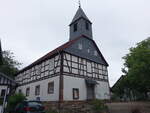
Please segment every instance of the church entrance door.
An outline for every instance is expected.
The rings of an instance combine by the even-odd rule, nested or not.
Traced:
[[[87,100],[91,100],[95,98],[95,92],[94,94],[95,85],[91,84],[87,84]]]

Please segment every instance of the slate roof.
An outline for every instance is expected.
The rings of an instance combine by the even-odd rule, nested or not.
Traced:
[[[96,47],[101,55],[101,56],[105,62],[108,67],[108,64],[99,50],[94,40],[91,39],[84,35],[79,36],[81,37],[76,38],[73,40],[69,41],[55,49],[45,55],[34,62],[28,66],[19,71],[16,75],[34,66],[42,62],[43,61],[44,61],[52,57],[53,55],[58,54],[63,51],[67,48],[71,46],[73,44],[78,40],[81,38],[87,38],[92,41],[93,41]]]
[[[76,21],[81,18],[83,18],[87,20],[91,23],[91,22],[86,15],[81,7],[79,7],[70,25]]]

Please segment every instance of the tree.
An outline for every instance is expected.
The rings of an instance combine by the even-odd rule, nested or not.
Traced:
[[[124,61],[125,61],[123,71],[124,73],[127,77],[126,84],[130,84],[128,86],[132,91],[140,93],[146,98],[147,97],[146,93],[150,91],[150,38],[147,39],[142,41],[135,46],[137,47],[134,47],[130,48],[129,53],[123,57]]]
[[[14,59],[13,52],[9,51],[3,51],[2,54],[3,58],[2,56],[2,62],[0,66],[0,72],[1,72],[9,76],[13,77],[13,75],[17,73],[18,69],[21,64],[22,63],[20,63],[16,60]]]

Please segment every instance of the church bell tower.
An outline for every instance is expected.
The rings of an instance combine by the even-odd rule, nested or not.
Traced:
[[[85,14],[82,8],[81,7],[80,5],[79,7],[70,25],[69,24],[70,28],[70,39],[68,40],[72,40],[80,36],[84,35],[88,37],[89,38],[93,39],[92,32],[92,23]]]

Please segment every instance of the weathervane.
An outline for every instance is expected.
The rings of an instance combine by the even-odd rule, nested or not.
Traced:
[[[78,3],[79,3],[79,7],[81,7],[81,1],[79,0]]]

